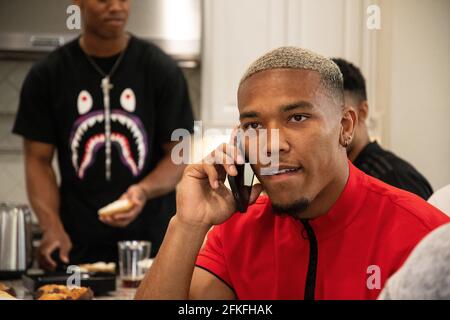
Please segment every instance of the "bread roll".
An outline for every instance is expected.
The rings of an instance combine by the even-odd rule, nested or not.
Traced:
[[[125,212],[133,208],[134,207],[134,203],[127,199],[120,199],[113,202],[102,208],[98,211],[99,216],[110,216],[119,213]]]

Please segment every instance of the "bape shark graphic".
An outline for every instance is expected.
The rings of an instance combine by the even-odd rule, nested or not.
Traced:
[[[132,89],[128,88],[121,93],[120,100],[121,109],[112,109],[110,117],[111,125],[111,132],[110,139],[112,146],[116,148],[120,155],[121,163],[135,176],[139,175],[143,169],[148,150],[147,139],[147,135],[143,125],[139,118],[134,113],[136,106],[136,98]],[[105,132],[105,115],[103,110],[91,111],[93,104],[93,100],[91,95],[87,90],[83,90],[78,94],[77,106],[80,116],[73,125],[69,141],[72,155],[72,163],[77,174],[80,179],[84,178],[89,168],[94,164],[96,156],[101,150],[104,152],[106,139]]]

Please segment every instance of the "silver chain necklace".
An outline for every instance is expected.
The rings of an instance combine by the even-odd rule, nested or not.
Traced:
[[[111,181],[111,162],[112,164],[111,155],[111,120],[110,97],[110,91],[113,87],[110,80],[116,70],[120,64],[126,51],[126,47],[120,54],[113,66],[107,75],[98,65],[91,56],[82,50],[86,57],[89,62],[94,68],[102,77],[101,83],[100,87],[102,88],[103,96],[104,109],[105,129],[105,177],[107,181]]]

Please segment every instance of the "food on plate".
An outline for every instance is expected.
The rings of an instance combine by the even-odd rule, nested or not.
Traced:
[[[70,292],[69,288],[63,285],[49,284],[50,285],[46,285],[39,287],[36,293],[36,298],[40,299],[42,295],[51,294],[59,294],[68,295]]]
[[[101,261],[102,262],[98,262],[90,264],[83,264],[79,265],[80,268],[82,272],[100,272],[111,273],[115,273],[116,268],[116,264],[113,262],[108,263]]]
[[[45,285],[41,287],[37,290],[36,297],[39,300],[89,300],[93,299],[93,293],[91,289],[86,287],[76,287],[70,288],[63,285],[59,285],[51,284],[49,285]]]
[[[15,288],[10,287],[5,284],[1,282],[0,283],[0,292],[5,292],[11,296],[16,297],[16,293],[14,289]]]
[[[99,216],[105,217],[106,216],[111,216],[115,214],[125,212],[133,208],[134,207],[134,203],[128,199],[120,199],[113,202],[102,208],[98,211]]]
[[[66,294],[58,293],[46,293],[48,294],[44,294],[37,299],[39,300],[72,300],[70,296]]]
[[[73,300],[92,300],[94,295],[91,289],[86,287],[74,287],[70,292],[70,298]]]
[[[16,299],[15,296],[12,295],[5,291],[0,290],[0,300],[14,300]]]

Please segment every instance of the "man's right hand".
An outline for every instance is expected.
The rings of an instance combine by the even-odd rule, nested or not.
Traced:
[[[236,211],[235,202],[232,193],[224,184],[227,174],[233,176],[237,176],[237,171],[234,164],[244,164],[244,159],[242,155],[239,156],[237,148],[233,145],[229,144],[222,144],[217,148],[199,164],[189,165],[185,170],[182,179],[177,188],[177,217],[179,221],[191,225],[208,227],[220,224],[224,222]],[[250,205],[256,200],[262,190],[262,186],[258,184],[253,186],[250,198]]]
[[[57,264],[51,256],[55,250],[59,249],[59,256],[60,260],[64,263],[69,264],[69,253],[72,247],[72,244],[70,238],[62,227],[58,228],[50,229],[44,232],[42,240],[40,246],[38,250],[38,260],[39,266],[45,270],[52,271],[56,270]]]
[[[236,149],[230,145],[222,144],[200,163],[187,166],[177,187],[177,212],[170,222],[159,252],[155,260],[137,292],[136,299],[188,299],[189,297],[199,299],[235,299],[234,293],[216,277],[210,273],[195,267],[195,262],[206,235],[211,226],[223,223],[236,211],[234,198],[231,191],[224,184],[226,174],[237,176],[237,171],[234,164],[244,163],[243,157],[238,158]],[[262,189],[260,185],[254,185],[250,198],[250,204],[255,201]]]

